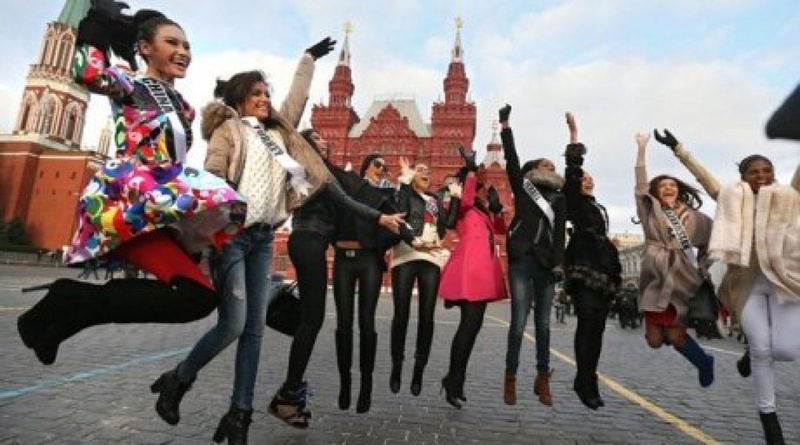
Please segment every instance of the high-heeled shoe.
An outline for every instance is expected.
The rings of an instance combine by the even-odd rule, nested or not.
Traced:
[[[176,425],[180,420],[180,414],[179,407],[183,397],[190,389],[194,380],[188,383],[184,383],[179,380],[176,369],[166,372],[159,377],[151,386],[151,392],[160,394],[154,406],[158,414],[164,421],[171,425]]]
[[[247,445],[248,439],[248,433],[249,427],[252,422],[252,416],[253,410],[242,410],[231,406],[230,411],[222,417],[212,438],[215,443],[222,443],[227,437],[228,441],[228,445]]]
[[[576,393],[583,404],[589,408],[593,410],[597,410],[601,406],[602,400],[599,400],[599,397],[592,395],[588,389],[587,385],[579,383],[576,381],[573,385],[573,389]]]
[[[457,383],[456,379],[450,376],[447,376],[441,380],[442,385],[440,392],[444,391],[446,400],[450,405],[457,409],[461,409],[462,405],[459,400],[458,394]]]

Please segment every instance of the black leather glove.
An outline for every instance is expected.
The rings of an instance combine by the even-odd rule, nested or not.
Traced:
[[[331,39],[332,38],[328,36],[312,46],[306,49],[306,52],[312,56],[315,61],[324,56],[330,53],[335,47],[336,41]]]
[[[110,48],[118,55],[130,63],[135,70],[134,46],[136,39],[136,30],[131,16],[123,14],[122,10],[130,8],[126,3],[112,0],[92,0],[92,4],[86,16],[79,25],[77,40],[77,44],[89,44],[107,53]]]
[[[501,123],[508,122],[510,115],[511,110],[511,106],[507,103],[504,107],[500,108],[499,113],[499,122]]]
[[[657,129],[654,129],[654,135],[655,139],[660,143],[669,147],[670,149],[675,150],[679,142],[672,133],[668,130],[664,128],[664,135],[661,135]]]
[[[564,156],[565,156],[568,165],[577,165],[579,166],[583,164],[583,157],[587,151],[585,147],[582,143],[571,143],[567,145]]]
[[[494,186],[490,186],[487,190],[487,197],[488,205],[487,207],[490,212],[495,213],[501,213],[503,209],[503,205],[500,201],[499,195],[496,188]]]
[[[465,164],[465,168],[469,171],[478,172],[478,166],[475,159],[476,154],[474,151],[468,154],[465,150],[463,146],[458,146],[458,150]]]
[[[136,34],[136,28],[131,17],[121,16],[111,38],[110,46],[114,53],[128,63],[132,71],[136,71],[138,67],[135,56]]]

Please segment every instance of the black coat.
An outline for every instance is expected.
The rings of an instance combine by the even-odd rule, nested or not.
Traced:
[[[506,169],[509,181],[514,197],[515,214],[509,227],[507,247],[508,257],[511,262],[524,257],[534,256],[542,266],[548,269],[563,265],[565,246],[565,233],[566,205],[563,194],[557,189],[541,184],[535,184],[536,188],[550,204],[554,215],[554,220],[552,224],[544,212],[535,202],[523,187],[524,177],[521,170],[519,157],[515,147],[513,134],[510,128],[504,128],[501,132],[501,138],[506,160]]]
[[[615,295],[621,283],[621,266],[617,248],[608,237],[608,220],[605,208],[597,202],[593,196],[584,195],[580,191],[581,186],[583,155],[572,157],[568,156],[563,192],[567,203],[567,219],[572,225],[570,240],[565,253],[565,290],[573,296],[589,294],[596,295],[609,302]]]

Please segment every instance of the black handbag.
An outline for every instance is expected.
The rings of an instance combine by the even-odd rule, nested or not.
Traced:
[[[286,335],[290,336],[294,335],[300,322],[301,314],[301,304],[298,296],[296,292],[298,282],[294,281],[289,283],[280,283],[272,288],[272,293],[271,298],[266,315],[266,325],[271,328]]]
[[[687,300],[687,321],[688,327],[695,329],[698,337],[717,338],[721,338],[717,322],[720,304],[711,281],[706,279],[700,286],[693,297]]]

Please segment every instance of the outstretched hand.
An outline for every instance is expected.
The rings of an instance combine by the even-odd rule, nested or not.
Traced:
[[[478,168],[475,157],[477,152],[473,151],[467,154],[463,146],[459,146],[458,150],[465,164],[465,168],[470,171],[477,172]]]
[[[650,137],[650,136],[649,132],[637,132],[635,135],[635,139],[638,147],[646,147],[649,141]]]
[[[578,130],[576,121],[574,115],[570,112],[565,112],[565,118],[568,128],[570,136],[570,143],[578,142]]]
[[[659,133],[658,129],[654,129],[654,135],[655,139],[660,143],[667,146],[673,150],[678,146],[679,142],[675,137],[669,130],[665,129],[663,135]]]
[[[511,107],[508,103],[505,106],[499,109],[499,121],[502,125],[502,123],[507,123],[509,119],[511,111]]]
[[[324,56],[328,54],[334,49],[337,40],[332,40],[330,36],[328,36],[305,50],[315,61]]]

